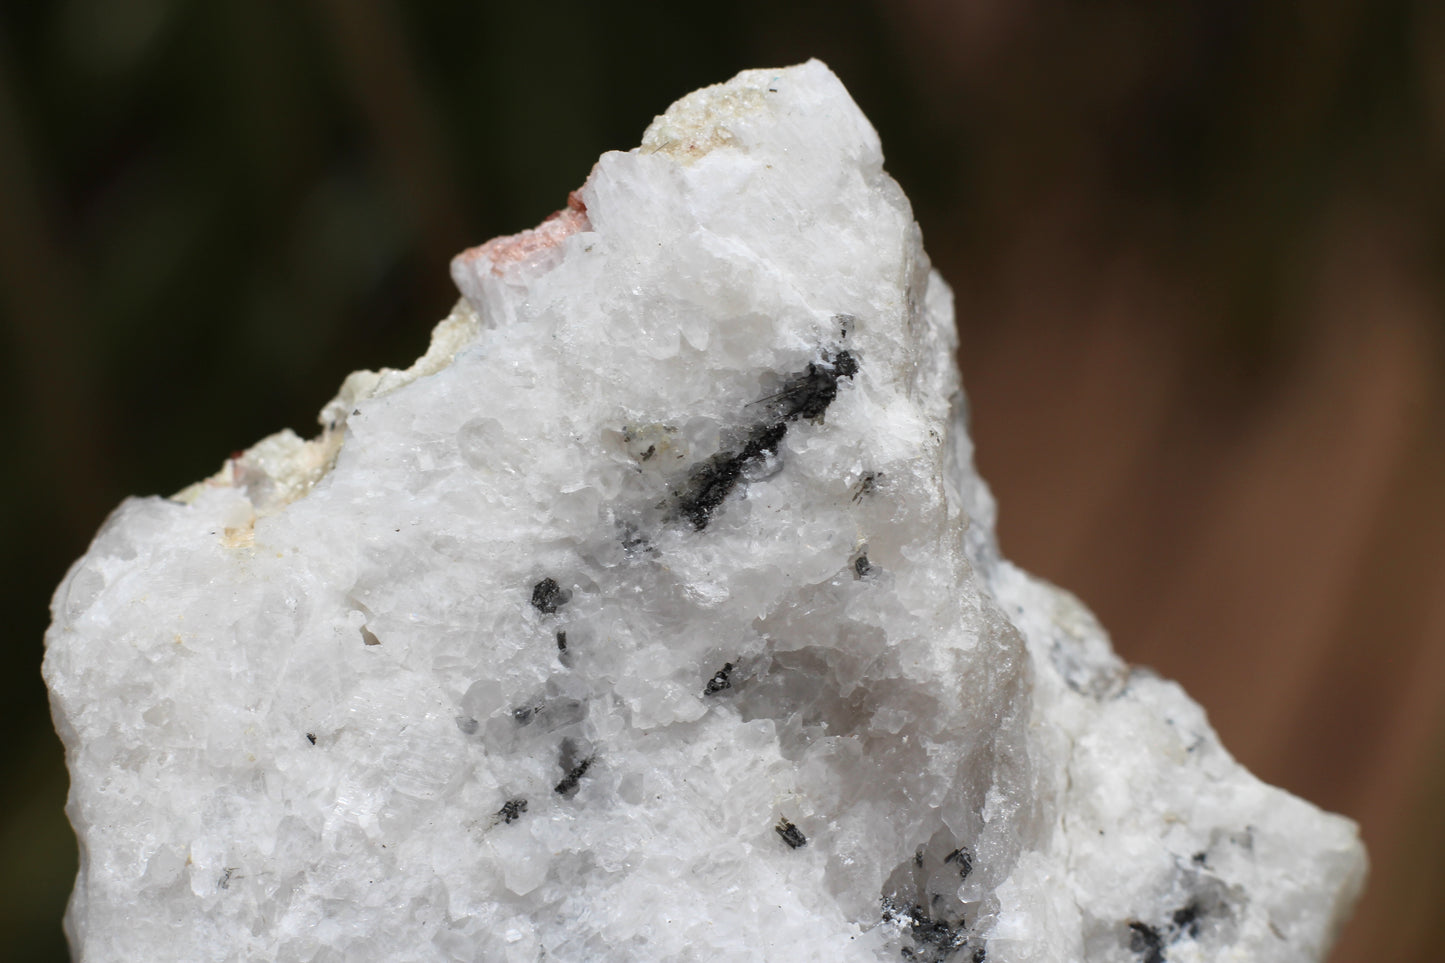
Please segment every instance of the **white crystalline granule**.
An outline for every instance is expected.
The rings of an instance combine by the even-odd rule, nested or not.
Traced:
[[[67,924],[77,959],[89,961],[877,961],[1319,961],[1361,886],[1365,863],[1354,825],[1256,781],[1221,749],[1202,712],[1176,685],[1123,665],[1079,602],[1002,561],[993,539],[993,501],[971,466],[949,289],[930,269],[906,198],[883,170],[878,137],[826,66],[748,72],[674,104],[633,152],[605,154],[565,210],[536,229],[462,254],[452,268],[464,298],[411,371],[353,374],[310,443],[284,432],[173,499],[132,499],[119,508],[57,591],[44,669],[73,779],[69,809],[83,852]]]

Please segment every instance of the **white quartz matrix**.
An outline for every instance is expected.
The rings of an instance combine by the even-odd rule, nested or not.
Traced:
[[[55,594],[44,669],[72,778],[68,809],[82,857],[66,925],[77,961],[575,962],[924,960],[928,963],[1321,961],[1361,886],[1366,861],[1353,824],[1255,780],[1222,749],[1202,712],[1177,685],[1119,661],[1089,611],[999,557],[991,495],[972,467],[949,287],[930,268],[907,198],[883,170],[879,138],[834,75],[818,62],[740,76],[685,97],[652,124],[638,149],[605,154],[565,208],[536,229],[462,253],[451,267],[463,297],[413,369],[354,374],[323,413],[319,437],[272,436],[175,498],[131,498],[114,513]]]

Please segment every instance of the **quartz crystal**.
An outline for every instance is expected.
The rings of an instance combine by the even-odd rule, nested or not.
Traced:
[[[817,61],[740,76],[683,98],[650,126],[637,150],[604,154],[564,209],[534,229],[462,253],[451,268],[463,297],[413,368],[352,374],[307,442],[288,432],[267,438],[179,496],[126,500],[56,591],[44,669],[72,778],[68,808],[82,856],[66,926],[76,958],[87,961],[964,961],[1320,961],[1363,883],[1365,858],[1354,825],[1254,779],[1221,748],[1202,711],[1175,684],[1123,663],[1079,601],[1004,561],[994,538],[994,501],[972,466],[949,287],[931,269],[905,194],[883,171],[879,138],[835,76]]]

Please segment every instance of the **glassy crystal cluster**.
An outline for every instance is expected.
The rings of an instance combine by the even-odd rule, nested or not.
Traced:
[[[1321,959],[1361,884],[1365,861],[1353,824],[1258,782],[1233,761],[1180,687],[1121,663],[1082,604],[1003,561],[993,538],[994,503],[972,466],[949,289],[930,269],[906,197],[884,172],[878,137],[833,74],[813,63],[740,76],[682,99],[648,129],[640,149],[604,155],[564,210],[535,229],[461,254],[452,269],[463,298],[413,369],[354,374],[323,413],[319,437],[272,436],[175,498],[132,498],[117,510],[57,590],[44,670],[73,779],[69,807],[83,856],[67,923],[77,959],[89,961],[967,961],[1300,961]]]

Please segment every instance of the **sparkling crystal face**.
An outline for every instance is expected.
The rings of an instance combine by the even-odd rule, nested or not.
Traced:
[[[1176,685],[1123,665],[1079,602],[1003,561],[993,538],[993,500],[974,470],[957,372],[951,294],[929,265],[906,198],[884,172],[877,136],[832,73],[816,63],[749,73],[681,100],[651,126],[639,150],[604,155],[565,210],[536,229],[465,252],[452,265],[463,298],[412,370],[353,374],[309,442],[283,432],[173,499],[133,499],[120,507],[56,593],[45,670],[73,778],[69,810],[85,854],[67,922],[77,958],[98,960],[927,961],[1321,959],[1360,885],[1365,861],[1353,825],[1252,779],[1220,746],[1201,712]]]

